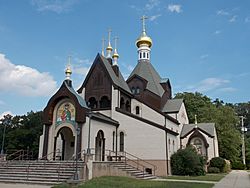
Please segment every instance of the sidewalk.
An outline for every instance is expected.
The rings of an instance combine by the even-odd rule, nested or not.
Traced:
[[[241,170],[234,170],[231,172],[222,179],[222,180],[215,184],[216,185],[212,188],[250,188],[250,179],[249,172]]]
[[[52,186],[41,185],[27,184],[16,184],[12,183],[14,184],[10,183],[12,184],[8,183],[0,183],[0,188],[49,188]]]

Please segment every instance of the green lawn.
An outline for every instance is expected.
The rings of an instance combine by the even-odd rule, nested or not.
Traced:
[[[186,180],[192,180],[207,181],[219,181],[224,177],[225,177],[226,174],[224,173],[220,174],[207,174],[204,176],[169,176],[165,178],[170,179]]]
[[[166,182],[168,181],[163,182],[144,180],[138,180],[133,178],[123,177],[98,177],[100,178],[95,178],[85,183],[86,184],[75,186],[78,188],[166,188],[164,187],[171,188],[212,188],[214,184],[191,183],[183,182]],[[65,184],[63,185],[54,186],[53,188],[70,188],[70,186]]]

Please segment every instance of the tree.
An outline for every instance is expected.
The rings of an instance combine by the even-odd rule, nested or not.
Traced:
[[[11,120],[10,124],[6,129],[6,134],[5,151],[7,151],[7,153],[11,153],[15,150],[19,150],[23,149],[24,150],[28,150],[33,152],[35,159],[38,155],[39,145],[39,140],[40,136],[42,133],[43,124],[42,123],[42,113],[41,111],[37,112],[32,111],[27,113],[27,115],[18,116],[14,116]],[[3,124],[0,124],[0,128],[2,131]],[[1,133],[0,136],[2,136]]]
[[[196,149],[191,146],[189,146],[184,149],[180,149],[175,153],[171,156],[171,164],[172,174],[177,175],[188,175],[193,176],[204,175],[205,173],[205,160],[202,156],[197,153]]]
[[[196,114],[198,118],[198,122],[214,122],[215,124],[218,138],[219,148],[219,153],[220,157],[233,161],[238,160],[240,155],[240,149],[241,141],[239,128],[237,127],[239,120],[238,116],[236,114],[234,109],[228,105],[225,105],[223,101],[216,99],[213,103],[210,98],[198,92],[194,93],[183,92],[185,93],[177,93],[175,98],[183,98],[187,111],[190,123],[194,123],[194,117]]]

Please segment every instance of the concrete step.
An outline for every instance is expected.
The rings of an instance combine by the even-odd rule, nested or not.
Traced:
[[[59,181],[58,182],[42,181],[34,181],[36,182],[27,180],[26,181],[22,180],[4,180],[0,179],[0,182],[3,183],[9,183],[14,184],[12,183],[16,184],[15,183],[17,184],[20,183],[25,184],[44,185],[52,186],[57,184],[64,183]]]

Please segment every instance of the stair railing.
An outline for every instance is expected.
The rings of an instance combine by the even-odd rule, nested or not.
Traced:
[[[118,152],[110,150],[105,150],[104,154],[107,159],[112,161],[114,157],[115,161],[123,161],[125,164],[125,166],[128,165],[133,167],[143,172],[143,178],[145,175],[145,170],[150,167],[152,170],[152,175],[155,175],[155,173],[157,169],[157,167],[153,164],[138,157],[134,155],[124,151],[122,152]],[[102,158],[103,154],[96,154],[95,152],[95,148],[90,148],[91,154],[92,154],[99,157],[98,158],[102,160]],[[93,150],[93,154],[92,152]]]

